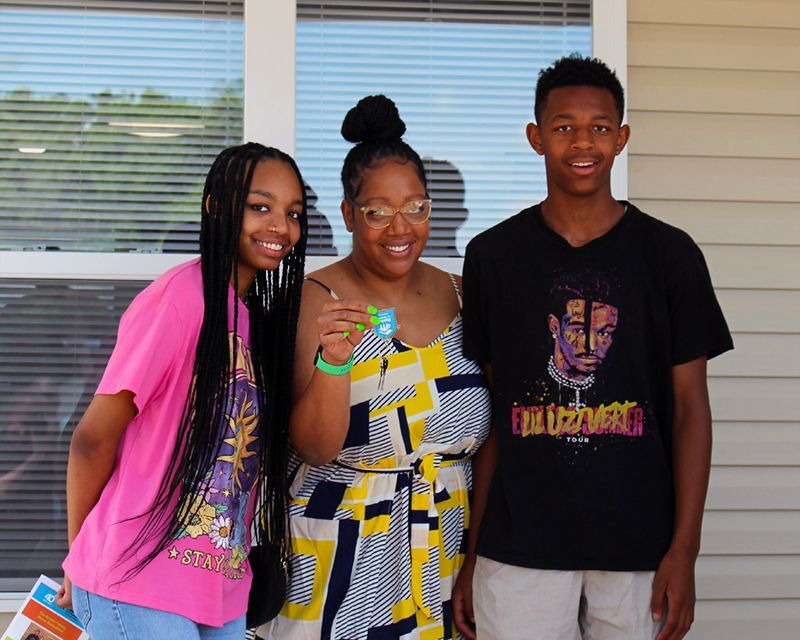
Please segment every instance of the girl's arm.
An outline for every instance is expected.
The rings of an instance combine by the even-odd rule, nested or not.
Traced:
[[[341,450],[348,430],[350,415],[350,374],[336,375],[324,372],[315,366],[316,353],[322,346],[321,358],[330,365],[344,365],[367,330],[373,326],[367,303],[334,299],[318,285],[305,283],[297,332],[294,374],[294,403],[290,423],[290,442],[306,462],[313,465],[322,465],[334,459]],[[365,330],[358,330],[355,323],[360,323]]]
[[[133,394],[128,391],[122,391],[114,395],[97,395],[92,400],[74,432],[71,441],[67,472],[68,541],[71,545],[86,517],[96,503],[112,472],[115,464],[117,448],[125,428],[138,412],[133,400]]]
[[[95,395],[75,430],[71,440],[67,471],[67,500],[68,544],[72,544],[88,514],[97,502],[114,468],[118,444],[126,427],[136,414],[137,409],[133,401],[134,395],[129,391],[122,391],[114,395]],[[71,606],[71,590],[67,576],[57,599],[59,606]]]

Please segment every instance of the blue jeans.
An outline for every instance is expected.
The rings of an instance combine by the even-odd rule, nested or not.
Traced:
[[[73,609],[93,640],[243,640],[245,636],[245,617],[243,616],[220,627],[198,624],[187,618],[176,614],[113,600],[86,591],[72,584]]]

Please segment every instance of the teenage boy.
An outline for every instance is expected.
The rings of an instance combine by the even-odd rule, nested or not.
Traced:
[[[493,386],[494,423],[491,436],[476,458],[469,552],[453,595],[455,621],[465,636],[482,640],[681,639],[693,621],[694,573],[710,466],[711,420],[706,381],[706,361],[733,346],[701,252],[687,234],[613,198],[609,181],[613,162],[629,139],[629,126],[623,125],[624,93],[615,75],[600,60],[569,56],[541,73],[536,87],[535,122],[527,126],[527,139],[546,164],[547,198],[476,237],[467,246],[464,268],[464,352],[484,364]]]

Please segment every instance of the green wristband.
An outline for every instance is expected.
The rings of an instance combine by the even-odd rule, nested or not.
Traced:
[[[353,363],[354,355],[353,352],[347,362],[341,365],[333,365],[325,361],[322,357],[322,347],[320,346],[317,352],[314,365],[322,371],[329,374],[339,376],[343,375],[349,372]]]

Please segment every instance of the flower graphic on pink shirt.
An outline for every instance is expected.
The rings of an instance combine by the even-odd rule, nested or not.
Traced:
[[[211,541],[217,549],[222,548],[227,550],[230,546],[230,541],[232,530],[231,521],[230,517],[218,516],[212,522],[209,535]]]
[[[216,510],[214,506],[209,504],[204,500],[202,495],[195,495],[191,506],[188,510],[188,516],[184,525],[185,531],[191,538],[197,538],[208,533],[212,524],[212,520],[216,514]]]

